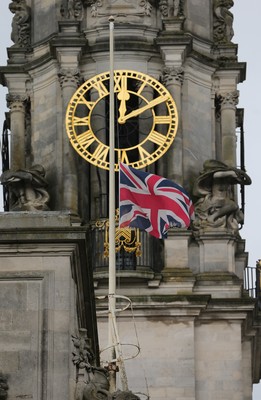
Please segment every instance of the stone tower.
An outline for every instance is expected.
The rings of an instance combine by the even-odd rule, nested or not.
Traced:
[[[171,123],[162,102],[155,103],[157,87],[148,84],[150,78],[168,90],[175,102],[178,118],[175,127],[175,140],[168,144],[168,149],[144,168],[174,181],[187,189],[195,204],[195,218],[189,230],[171,228],[165,241],[156,239],[143,232],[133,231],[131,238],[134,244],[127,243],[127,237],[117,230],[117,251],[116,255],[118,294],[131,298],[135,322],[134,330],[130,309],[124,310],[118,317],[122,343],[132,343],[134,336],[138,338],[141,354],[125,363],[129,384],[133,392],[149,394],[151,400],[197,400],[214,399],[251,400],[252,384],[260,380],[260,328],[258,306],[243,290],[243,275],[247,260],[244,240],[238,232],[244,217],[236,187],[241,186],[241,191],[251,182],[242,165],[238,169],[236,128],[243,125],[243,110],[237,108],[239,93],[236,86],[245,79],[245,64],[237,61],[237,45],[232,42],[233,30],[232,0],[78,0],[12,0],[9,7],[13,15],[11,38],[15,44],[8,49],[8,64],[0,68],[1,83],[8,88],[7,102],[10,109],[5,126],[4,162],[2,180],[5,190],[5,211],[0,217],[1,234],[0,245],[1,303],[2,313],[0,351],[5,357],[0,369],[7,376],[10,398],[27,396],[36,399],[75,399],[75,387],[79,374],[71,360],[72,345],[71,336],[77,337],[82,328],[87,329],[93,354],[92,364],[99,365],[93,285],[97,295],[106,295],[108,280],[108,196],[107,145],[109,127],[108,102],[109,88],[101,79],[109,70],[109,17],[114,16],[114,65],[116,71],[135,71],[128,82],[128,93],[123,89],[124,75],[115,76],[116,131],[120,131],[119,148],[132,148],[134,140],[143,143],[143,135],[151,138],[148,147],[139,146],[127,156],[119,150],[123,161],[143,163],[145,157],[165,145],[168,127]],[[75,146],[81,147],[80,156],[71,146],[68,136],[68,105],[73,106],[75,101],[80,108],[73,121],[76,133]],[[128,114],[148,103],[145,117],[136,112],[130,123],[119,127],[119,104],[125,104]],[[108,317],[98,316],[99,347],[106,345]],[[107,308],[104,299],[96,303],[98,312]],[[10,144],[5,138],[10,131]],[[11,151],[8,159],[7,143]],[[88,136],[95,130],[96,136]]]

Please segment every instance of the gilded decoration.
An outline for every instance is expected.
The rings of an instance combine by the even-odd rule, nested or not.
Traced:
[[[115,149],[115,170],[118,171],[119,161],[140,169],[153,163],[163,156],[174,141],[178,125],[178,115],[176,105],[170,93],[162,84],[152,77],[137,71],[127,70],[114,70],[114,94],[118,107],[115,111],[116,115],[116,125],[115,129],[119,137],[118,145]],[[109,170],[109,144],[105,134],[108,120],[104,112],[109,96],[109,84],[110,72],[105,72],[91,78],[80,86],[71,99],[68,105],[66,115],[66,123],[67,133],[71,144],[81,157],[90,163],[103,169]],[[156,97],[152,99],[148,96],[153,90]]]
[[[135,256],[141,256],[141,248],[140,233],[139,229],[134,228],[130,229],[131,228],[126,228],[122,229],[118,227],[119,219],[119,210],[117,208],[115,218],[116,225],[115,234],[115,251],[118,252],[122,249],[129,253],[135,252]],[[104,257],[109,257],[109,219],[101,220],[96,221],[95,227],[101,230],[104,230]]]

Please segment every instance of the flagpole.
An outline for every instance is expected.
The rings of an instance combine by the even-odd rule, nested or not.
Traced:
[[[113,320],[115,315],[115,303],[116,281],[116,270],[115,247],[115,173],[114,169],[115,161],[115,154],[114,150],[115,146],[115,124],[114,117],[115,113],[114,106],[114,18],[112,15],[109,19],[109,53],[110,63],[109,104],[110,115],[109,116],[109,194],[109,291],[108,295],[109,301],[109,345],[111,349],[111,360],[115,359],[115,342],[113,326],[114,324]],[[116,390],[116,370],[112,364],[109,371],[110,377],[110,391],[113,392]]]
[[[115,118],[114,95],[114,18],[112,15],[109,19],[110,32],[109,41],[110,65],[110,77],[109,90],[110,94],[109,99],[110,112],[109,121],[109,190],[109,291],[108,295],[109,303],[109,347],[111,350],[111,361],[109,367],[109,372],[110,392],[113,393],[116,389],[116,374],[117,366],[115,362],[116,359],[119,366],[122,388],[123,390],[128,391],[128,385],[124,361],[117,327],[116,316],[116,268],[115,245],[115,235],[116,231],[115,226],[115,147]]]

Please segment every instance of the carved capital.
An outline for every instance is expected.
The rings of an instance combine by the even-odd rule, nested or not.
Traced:
[[[73,86],[77,88],[80,84],[81,83],[81,79],[80,74],[78,70],[69,70],[61,69],[58,74],[60,85],[62,89],[68,86]]]
[[[16,111],[26,112],[25,111],[26,102],[29,100],[28,96],[24,95],[12,94],[7,94],[6,98],[7,104],[7,105],[10,109],[11,112]]]
[[[218,99],[222,108],[234,108],[236,107],[238,103],[239,93],[236,89],[235,91],[221,94],[218,95]]]
[[[182,84],[184,80],[184,69],[180,67],[176,68],[177,67],[166,67],[163,69],[163,73],[162,80],[165,86],[174,83]]]

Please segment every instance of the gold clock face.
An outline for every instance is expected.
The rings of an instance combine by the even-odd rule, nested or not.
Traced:
[[[176,135],[178,120],[176,105],[171,95],[165,87],[155,79],[145,74],[136,71],[126,70],[114,70],[115,128],[115,170],[118,170],[118,165],[120,161],[138,169],[146,166],[158,160],[170,147]],[[104,169],[109,169],[109,88],[110,72],[105,72],[93,77],[80,86],[71,99],[66,111],[66,128],[69,139],[73,147],[86,161]]]

